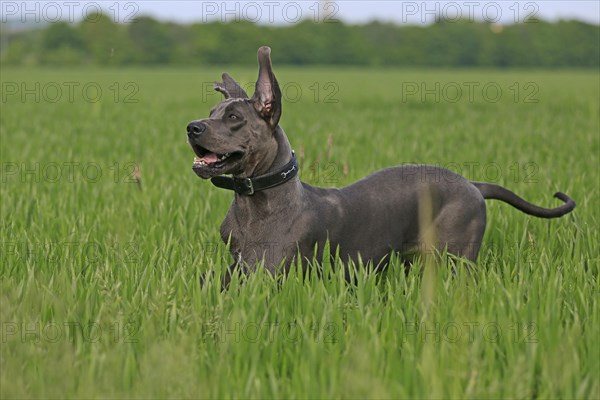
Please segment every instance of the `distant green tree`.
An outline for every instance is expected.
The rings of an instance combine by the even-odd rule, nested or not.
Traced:
[[[1,43],[0,52],[0,62],[4,64],[17,65],[28,65],[26,66],[36,65],[42,62],[41,56],[42,50],[42,45],[36,45],[42,35],[36,35],[31,32],[25,32],[11,33],[3,31],[2,30],[0,39]]]
[[[86,19],[81,22],[78,28],[81,35],[84,38],[88,56],[88,62],[100,65],[121,64],[132,61],[131,50],[124,26],[114,23],[108,16],[101,14],[89,14]]]
[[[127,25],[132,48],[132,61],[141,64],[165,64],[170,61],[171,51],[173,43],[167,32],[165,25],[154,19],[149,17],[138,17]]]
[[[556,24],[557,42],[562,46],[562,52],[558,49],[553,50],[562,56],[558,61],[561,66],[574,65],[584,67],[591,67],[598,66],[600,62],[600,47],[598,43],[600,39],[599,29],[593,26],[577,21],[560,21]]]
[[[369,64],[377,66],[386,65],[402,65],[418,63],[419,54],[413,50],[418,50],[414,44],[412,34],[414,27],[409,27],[400,30],[397,26],[390,23],[383,23],[378,21],[374,21],[360,27],[361,34],[365,41],[366,49],[363,50],[368,54],[369,60]]]
[[[69,65],[81,63],[84,55],[84,42],[74,27],[65,22],[57,22],[49,26],[44,32],[42,39],[42,44],[39,55],[41,62],[46,64],[59,65]]]
[[[167,64],[194,65],[253,64],[256,58],[253,50],[262,45],[270,45],[277,54],[278,63],[300,65],[363,65],[386,66],[471,67],[600,67],[600,26],[574,21],[562,21],[551,23],[533,19],[514,25],[499,25],[486,22],[450,21],[440,18],[429,26],[399,25],[374,21],[363,25],[350,25],[339,22],[317,22],[306,20],[293,25],[267,26],[244,21],[184,25],[160,22],[150,17],[139,17],[127,24],[117,24],[102,14],[92,14],[76,26],[62,22],[51,24],[47,28],[25,32],[2,32],[1,62],[24,65],[37,64],[68,64],[89,63],[99,65],[118,65],[129,64],[144,65]]]
[[[57,22],[52,24],[51,24],[45,29],[42,42],[44,49],[51,50],[67,46],[76,49],[83,49],[84,45],[83,40],[73,26],[65,22]]]
[[[195,58],[193,54],[193,35],[191,27],[186,26],[173,23],[167,23],[165,26],[165,32],[168,37],[168,40],[171,44],[171,48],[169,54],[169,59],[171,63],[181,65],[200,64]]]

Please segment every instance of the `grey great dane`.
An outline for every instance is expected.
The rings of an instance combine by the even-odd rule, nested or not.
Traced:
[[[259,72],[254,94],[251,98],[226,72],[222,77],[223,82],[215,82],[215,89],[224,95],[224,100],[211,110],[209,118],[192,121],[187,127],[187,138],[195,154],[193,170],[201,178],[210,179],[215,186],[235,191],[234,199],[220,230],[222,241],[229,243],[235,266],[246,274],[261,263],[271,272],[288,268],[296,257],[321,259],[325,245],[329,241],[331,252],[337,251],[343,260],[384,265],[393,251],[406,261],[432,243],[426,241],[427,232],[434,233],[434,248],[475,262],[479,252],[486,225],[486,199],[496,199],[507,203],[527,214],[544,218],[560,217],[574,209],[575,202],[560,191],[554,195],[565,203],[555,208],[543,208],[529,203],[503,187],[488,183],[472,182],[446,169],[425,165],[405,165],[380,170],[349,186],[339,189],[313,187],[299,180],[296,158],[285,133],[279,125],[282,109],[280,88],[271,66],[270,47],[261,47],[258,51]],[[424,208],[428,217],[423,220]]]

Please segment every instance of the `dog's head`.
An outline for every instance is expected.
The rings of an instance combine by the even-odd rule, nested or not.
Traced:
[[[214,89],[224,94],[224,100],[211,110],[209,118],[193,121],[187,125],[187,135],[188,141],[196,155],[193,166],[195,173],[202,178],[207,179],[215,176],[230,174],[243,177],[252,176],[274,160],[277,153],[277,143],[274,137],[281,114],[281,94],[279,85],[272,70],[269,47],[262,46],[258,51],[259,73],[254,95],[250,98],[239,84],[225,72],[222,77],[223,82],[215,82]]]

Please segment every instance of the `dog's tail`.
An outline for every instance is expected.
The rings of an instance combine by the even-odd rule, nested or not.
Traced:
[[[530,215],[542,218],[555,218],[560,217],[572,211],[576,205],[575,201],[565,194],[559,191],[553,195],[565,203],[557,208],[546,208],[540,207],[528,202],[509,190],[501,186],[483,182],[471,182],[481,193],[485,199],[493,199],[500,200],[509,204],[521,211]]]

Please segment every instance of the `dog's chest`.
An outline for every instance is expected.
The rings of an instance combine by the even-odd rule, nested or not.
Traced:
[[[279,213],[265,214],[256,213],[251,215],[244,210],[235,209],[233,206],[228,212],[226,217],[221,226],[220,233],[223,241],[230,244],[230,251],[237,263],[242,262],[251,265],[264,260],[266,268],[277,266],[283,259],[291,259],[296,255],[298,242],[302,240],[297,234],[289,219]]]

